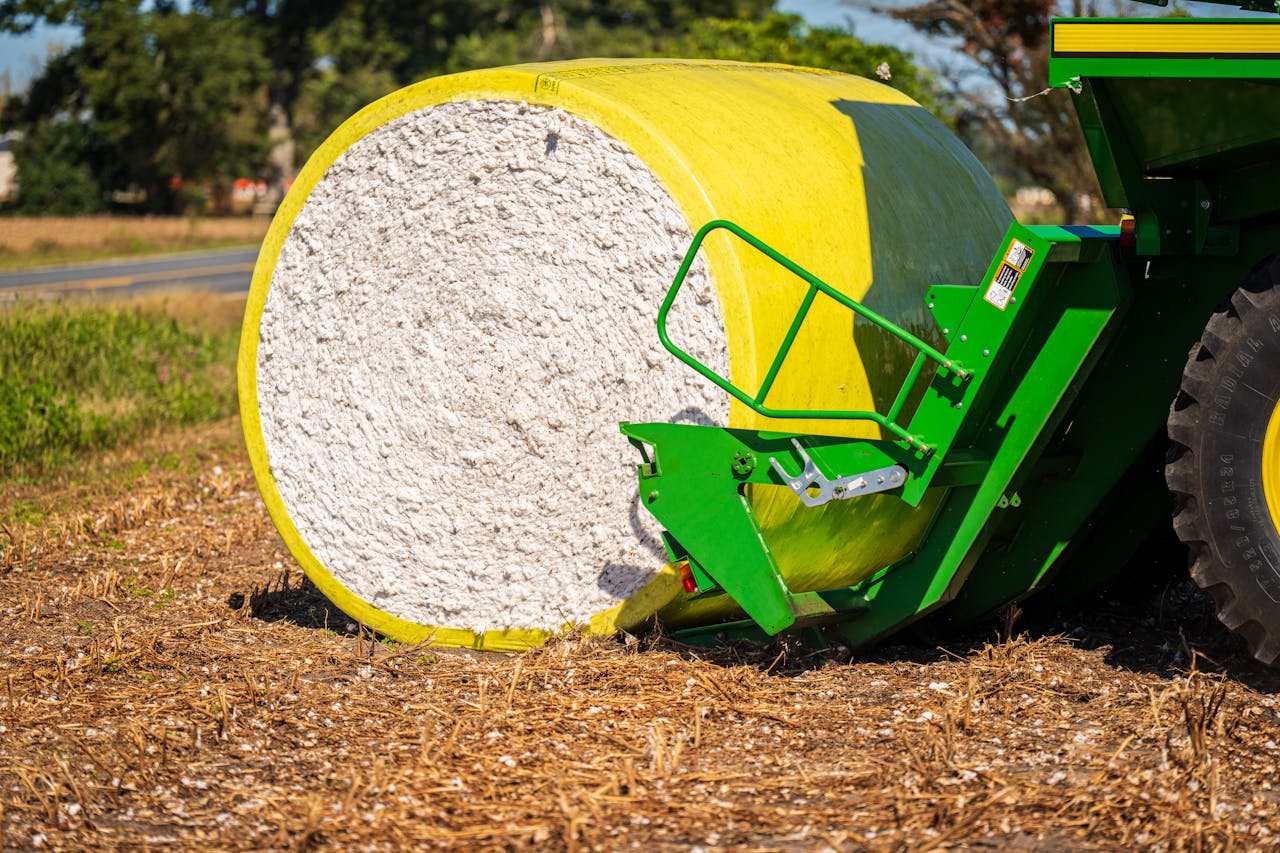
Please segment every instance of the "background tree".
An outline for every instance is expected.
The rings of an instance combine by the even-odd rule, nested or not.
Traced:
[[[172,210],[187,200],[170,191],[169,179],[180,175],[184,187],[225,184],[227,178],[261,175],[281,190],[300,159],[357,109],[395,88],[435,74],[530,61],[595,56],[629,57],[686,56],[803,64],[872,76],[880,63],[889,63],[895,85],[927,103],[933,102],[931,85],[902,51],[866,44],[844,30],[809,27],[797,16],[776,14],[772,0],[429,0],[409,4],[390,0],[79,0],[0,0],[0,29],[22,31],[41,21],[79,26],[82,41],[49,64],[28,91],[5,109],[2,126],[25,130],[32,142],[66,130],[68,142],[55,150],[75,161],[76,192],[66,192],[57,204],[95,206],[105,193],[133,187],[144,189],[151,209]],[[39,170],[65,184],[69,174],[48,169],[48,160],[32,156],[22,186],[47,201],[55,196],[34,193]]]
[[[875,7],[877,11],[906,22],[925,35],[953,43],[973,62],[966,70],[948,69],[937,78],[947,81],[947,99],[954,103],[956,131],[988,164],[1021,181],[1034,183],[1050,191],[1068,221],[1083,221],[1102,215],[1100,193],[1068,91],[1058,89],[1040,95],[1048,84],[1049,20],[1055,14],[1096,15],[1094,4],[1076,0],[1069,5],[1047,0],[927,0],[903,7]],[[980,77],[979,85],[974,86],[973,75]]]
[[[586,56],[637,57],[669,55],[675,41],[702,19],[761,21],[773,11],[775,0],[614,0],[574,0],[507,2],[500,0],[480,0],[472,5],[478,13],[469,30],[459,38],[450,50],[446,70],[457,71],[519,62],[577,58]]]
[[[54,147],[64,156],[73,156],[80,185],[96,184],[100,191],[97,203],[90,205],[83,191],[76,191],[87,207],[100,207],[102,190],[142,189],[152,209],[174,209],[178,187],[198,187],[251,171],[263,158],[265,125],[261,116],[267,69],[254,33],[242,19],[183,12],[160,2],[145,9],[138,0],[108,0],[78,11],[76,21],[84,30],[81,42],[49,64],[25,95],[14,98],[6,111],[6,125],[26,129],[25,139],[15,150],[24,199],[68,196],[41,183],[59,184],[67,177],[66,169],[51,169],[54,155],[45,151],[50,137],[65,134],[70,140]]]
[[[926,107],[939,111],[937,86],[933,79],[919,68],[908,54],[892,46],[863,42],[848,30],[809,26],[800,16],[774,13],[762,20],[736,19],[707,19],[693,22],[686,34],[675,41],[676,55],[753,62],[772,62],[834,70],[871,78],[881,77]]]
[[[698,18],[721,15],[759,17],[772,8],[774,0],[563,0],[474,0],[468,3],[428,0],[408,4],[394,0],[196,0],[192,8],[212,13],[227,12],[252,20],[263,41],[272,72],[268,93],[269,138],[272,145],[270,178],[275,185],[295,172],[298,136],[307,152],[347,115],[387,91],[432,74],[529,61],[592,55],[630,56],[651,55],[654,47]]]
[[[82,122],[71,120],[57,120],[44,118],[31,125],[24,138],[15,148],[18,183],[21,189],[18,208],[20,212],[44,215],[66,215],[98,212],[105,205],[100,185],[91,168],[91,151],[86,127]]]

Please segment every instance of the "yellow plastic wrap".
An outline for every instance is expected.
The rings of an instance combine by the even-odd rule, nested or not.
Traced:
[[[312,189],[343,151],[369,132],[409,112],[449,101],[491,99],[553,105],[581,117],[627,145],[652,170],[684,213],[692,232],[711,218],[732,219],[847,294],[923,336],[938,339],[921,299],[929,283],[976,281],[1011,217],[993,181],[956,138],[924,110],[892,87],[848,75],[776,65],[648,60],[581,60],[464,73],[422,81],[369,105],[341,126],[310,158],[274,219],[255,269],[240,352],[239,383],[245,437],[267,508],[291,551],[316,585],[349,615],[393,638],[508,651],[543,642],[546,632],[521,630],[470,631],[408,623],[357,598],[317,561],[287,514],[267,461],[260,418],[256,372],[259,324],[281,246]],[[806,509],[785,489],[756,489],[752,501],[789,584],[799,591],[848,584],[893,562],[914,548],[931,516],[932,501],[915,511],[891,497],[877,496]],[[821,298],[815,305],[770,396],[770,406],[790,408],[887,409],[913,353]],[[804,293],[800,282],[748,248],[716,235],[705,248],[726,331],[730,369],[737,385],[755,390]],[[602,633],[637,623],[665,606],[661,617],[676,625],[708,621],[732,612],[732,603],[715,599],[686,604],[677,599],[678,583],[669,568],[629,601],[594,616],[586,629]],[[768,422],[735,402],[730,417],[731,426],[873,436],[877,430],[866,424],[800,421]]]

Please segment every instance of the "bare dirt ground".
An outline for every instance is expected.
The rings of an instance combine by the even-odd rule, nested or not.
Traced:
[[[353,625],[302,581],[259,503],[234,421],[159,438],[46,487],[0,485],[0,842],[14,849],[291,849],[390,850],[424,848],[568,850],[1277,850],[1280,831],[1280,678],[1251,665],[1209,617],[1203,599],[1180,580],[1139,595],[936,645],[912,640],[856,656],[753,646],[698,652],[657,637],[598,639],[567,637],[520,656],[494,656],[383,643]]]

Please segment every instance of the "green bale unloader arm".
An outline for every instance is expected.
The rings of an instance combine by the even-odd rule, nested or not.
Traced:
[[[1280,215],[1280,19],[1062,19],[1052,22],[1051,85],[1070,90],[1108,207],[1127,208],[1133,217],[1115,227],[1011,225],[980,282],[935,282],[924,297],[945,343],[938,347],[850,298],[731,221],[711,221],[696,235],[657,318],[660,338],[669,351],[748,408],[776,423],[778,432],[663,423],[620,425],[643,458],[638,470],[642,505],[662,523],[669,558],[680,567],[685,593],[659,615],[678,638],[693,643],[773,636],[785,631],[816,631],[854,646],[872,642],[932,612],[958,625],[978,621],[1048,586],[1065,596],[1122,576],[1135,549],[1173,513],[1175,531],[1191,548],[1193,577],[1214,596],[1219,616],[1264,663],[1280,663]],[[741,240],[792,272],[806,295],[759,389],[742,389],[687,353],[667,332],[667,318],[705,239]],[[846,587],[791,590],[753,508],[753,494],[785,488],[814,513],[829,502],[891,497],[930,515],[924,534],[907,555]],[[886,339],[917,354],[896,398],[884,411],[814,411],[770,407],[768,396],[813,303],[831,299]],[[787,421],[830,421],[835,436],[785,431]],[[841,438],[851,420],[878,427],[881,438]]]

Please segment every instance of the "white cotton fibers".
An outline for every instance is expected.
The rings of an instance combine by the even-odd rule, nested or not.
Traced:
[[[664,564],[654,524],[638,504],[634,465],[640,459],[617,430],[618,420],[726,422],[727,399],[661,349],[653,326],[658,306],[692,236],[689,224],[650,169],[623,144],[565,110],[507,101],[469,100],[422,108],[371,131],[340,156],[311,192],[285,240],[265,301],[257,360],[258,399],[268,460],[285,508],[312,553],[340,583],[362,600],[411,623],[465,629],[556,628],[584,621],[632,595]],[[690,279],[698,298],[680,299],[676,338],[725,373],[722,325],[701,264]]]

